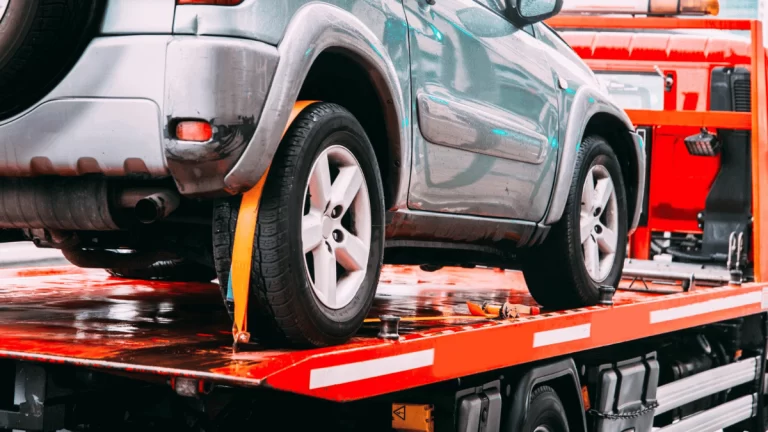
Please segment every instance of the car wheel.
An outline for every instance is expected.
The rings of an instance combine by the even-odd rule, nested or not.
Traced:
[[[523,267],[525,278],[530,292],[536,301],[546,308],[568,308],[595,305],[599,299],[599,287],[603,285],[616,286],[620,280],[626,253],[628,220],[626,195],[620,165],[614,152],[603,138],[596,136],[584,138],[577,155],[573,179],[562,218],[552,228],[544,244],[534,249],[524,258]]]
[[[303,110],[288,129],[273,160],[261,198],[253,249],[248,321],[252,336],[260,341],[305,346],[326,346],[345,342],[360,328],[372,304],[382,265],[384,237],[384,209],[382,181],[373,149],[363,129],[351,113],[338,105],[327,103],[314,103]],[[218,201],[214,213],[214,254],[221,287],[226,300],[231,298],[227,293],[230,280],[231,255],[240,200],[234,198]]]
[[[95,32],[104,2],[87,0],[22,0],[20,1],[0,1],[0,92],[3,96],[0,100],[0,118],[9,117],[26,108],[53,88],[75,62]]]
[[[569,430],[566,413],[562,403],[554,389],[548,386],[540,386],[533,391],[525,423],[521,432],[569,432]]]
[[[123,278],[145,280],[172,281],[183,282],[211,282],[216,276],[215,271],[210,267],[201,265],[192,261],[181,259],[175,260],[165,260],[159,261],[145,268],[119,268],[107,269],[106,271],[113,276]]]

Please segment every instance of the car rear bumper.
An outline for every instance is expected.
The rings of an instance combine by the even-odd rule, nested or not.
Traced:
[[[253,135],[276,68],[278,56],[276,48],[266,44],[234,38],[152,35],[95,38],[76,65],[59,85],[42,100],[22,114],[0,122],[0,176],[24,177],[42,175],[74,176],[100,173],[108,176],[173,177],[183,194],[197,196],[218,194],[224,191],[224,177],[235,164]],[[176,121],[184,119],[208,120],[213,126],[214,134],[209,142],[200,143],[175,140],[173,128]]]

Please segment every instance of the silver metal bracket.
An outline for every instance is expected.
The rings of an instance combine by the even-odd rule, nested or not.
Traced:
[[[623,290],[658,293],[675,293],[691,291],[696,287],[713,286],[721,286],[729,283],[731,276],[729,271],[722,267],[708,267],[697,264],[628,259],[626,259],[623,271],[623,278],[632,280],[629,286],[619,288]],[[657,285],[671,285],[670,290],[662,289]],[[652,281],[657,287],[648,286]]]

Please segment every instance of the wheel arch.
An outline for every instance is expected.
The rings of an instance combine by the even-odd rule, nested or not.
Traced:
[[[308,72],[298,95],[298,100],[316,100],[335,103],[349,110],[361,124],[374,148],[385,191],[385,207],[390,208],[396,200],[398,184],[397,180],[401,175],[403,143],[398,140],[399,127],[398,114],[393,103],[393,96],[386,83],[387,79],[377,68],[373,67],[353,51],[346,48],[333,46],[319,53]]]
[[[645,181],[645,157],[642,140],[634,131],[634,127],[626,113],[612,102],[602,93],[591,87],[584,86],[579,89],[574,97],[565,132],[553,191],[547,216],[544,223],[550,225],[558,222],[564,211],[574,172],[576,157],[581,141],[590,134],[597,134],[604,138],[615,152],[620,163],[628,199],[628,223],[629,235],[633,232],[637,225],[642,208],[642,199]]]
[[[579,375],[574,361],[570,357],[556,361],[541,364],[531,368],[517,380],[511,396],[513,403],[508,412],[506,430],[514,431],[521,430],[526,421],[531,401],[531,395],[536,388],[545,385],[552,387],[556,392],[566,411],[570,432],[586,432],[586,422]]]
[[[347,103],[339,103],[354,113],[362,102],[343,94],[339,96],[327,91],[313,91],[306,84],[326,68],[323,64],[330,57],[341,58],[357,68],[358,77],[366,77],[361,85],[376,92],[383,117],[381,124],[367,120],[368,127],[386,131],[386,138],[370,137],[378,155],[386,155],[386,169],[381,174],[389,179],[385,184],[388,206],[404,199],[408,184],[407,168],[410,164],[407,106],[395,66],[381,42],[366,25],[351,13],[328,4],[309,3],[294,14],[278,47],[279,61],[275,76],[281,78],[273,81],[254,136],[240,158],[224,179],[229,192],[235,194],[249,189],[255,185],[271,163],[290,113],[286,106],[292,106],[296,100],[310,98],[338,103],[345,98]],[[382,150],[382,142],[388,145],[386,151]],[[348,106],[352,100],[352,109]]]
[[[644,181],[644,169],[639,168],[644,165],[642,160],[643,154],[635,151],[635,139],[622,121],[611,113],[599,112],[590,118],[585,128],[583,136],[597,135],[605,139],[616,155],[620,165],[627,198],[628,234],[632,233],[636,227],[641,210]]]

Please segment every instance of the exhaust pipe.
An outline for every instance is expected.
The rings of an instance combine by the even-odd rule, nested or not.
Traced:
[[[0,177],[0,219],[0,229],[43,229],[65,231],[111,231],[120,229],[118,222],[113,218],[112,209],[134,209],[141,222],[150,223],[167,216],[179,206],[181,198],[177,191],[166,187],[151,187],[128,189],[117,192],[116,197],[107,181],[100,179],[73,177],[58,177],[20,178]]]
[[[166,217],[178,208],[180,204],[180,195],[175,191],[169,189],[153,188],[137,188],[133,189],[125,189],[119,194],[118,203],[119,207],[127,209],[133,209],[135,215],[140,222],[147,224],[153,223]]]
[[[136,203],[134,209],[137,218],[141,223],[149,224],[165,218],[178,208],[180,202],[180,198],[178,194],[168,191],[159,191],[139,199]]]

